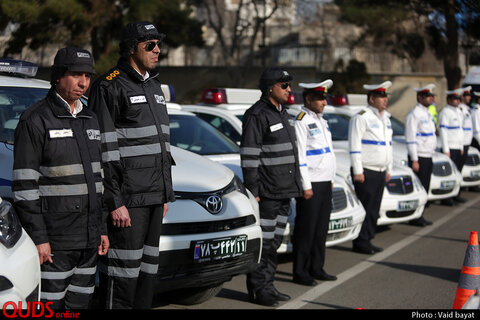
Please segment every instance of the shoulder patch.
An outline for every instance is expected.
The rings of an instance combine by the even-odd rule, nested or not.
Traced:
[[[359,113],[359,115],[362,115],[366,113],[366,110],[361,110]]]
[[[110,81],[118,75],[120,74],[120,71],[116,69],[114,70],[109,74],[105,77],[105,79]]]
[[[303,112],[301,112],[297,115],[296,120],[302,120],[306,113],[302,111]]]

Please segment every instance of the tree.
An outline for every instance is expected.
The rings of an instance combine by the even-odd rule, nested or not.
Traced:
[[[157,1],[135,0],[0,0],[0,27],[5,27],[9,20],[19,25],[14,32],[4,52],[4,56],[21,52],[24,47],[35,50],[49,43],[56,43],[82,47],[91,45],[93,57],[98,61],[105,57],[113,56],[115,60],[118,56],[118,42],[121,36],[121,30],[125,24],[132,21],[147,20],[152,21],[162,33],[167,34],[166,44],[171,47],[177,47],[183,44],[197,46],[203,46],[201,24],[190,17],[191,7],[184,5],[183,0],[167,0]]]
[[[476,1],[471,0],[340,0],[335,0],[336,4],[342,8],[343,18],[358,25],[365,25],[365,35],[370,35],[390,46],[397,55],[407,55],[410,60],[420,56],[421,39],[423,30],[416,31],[401,29],[409,23],[414,23],[418,30],[419,21],[424,21],[426,33],[430,36],[429,46],[433,48],[438,58],[442,59],[444,71],[447,80],[448,88],[452,89],[460,86],[461,76],[461,71],[459,67],[459,35],[475,37],[479,40],[478,23],[476,28],[471,28],[472,23],[466,23],[465,19],[469,14],[475,17],[472,21],[478,22],[478,16],[480,12],[480,7]]]
[[[202,23],[212,29],[216,38],[216,48],[220,54],[222,62],[227,68],[230,77],[234,86],[242,86],[245,78],[243,75],[249,72],[256,54],[259,48],[265,49],[266,23],[274,14],[279,7],[279,0],[236,0],[236,10],[227,10],[224,0],[189,0],[189,3],[197,7],[199,11],[199,18]],[[242,66],[241,70],[232,67]]]

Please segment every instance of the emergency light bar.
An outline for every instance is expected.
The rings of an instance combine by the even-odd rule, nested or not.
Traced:
[[[0,72],[4,72],[17,74],[26,76],[30,77],[34,77],[36,74],[38,69],[38,65],[35,64],[30,62],[18,60],[10,59],[0,59]]]
[[[212,104],[227,104],[227,98],[225,89],[216,89],[208,88],[210,89],[205,89],[202,94],[201,100],[203,103]]]

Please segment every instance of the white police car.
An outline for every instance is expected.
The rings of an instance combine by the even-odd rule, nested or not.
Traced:
[[[164,218],[159,250],[161,259],[159,267],[157,292],[162,293],[169,292],[168,296],[178,302],[192,304],[201,302],[215,295],[221,288],[223,283],[237,275],[250,272],[258,263],[261,252],[261,229],[259,223],[258,205],[254,198],[228,168],[190,152],[171,146],[171,153],[177,164],[172,169],[173,186],[177,200],[169,205],[169,210]],[[21,113],[34,102],[45,97],[51,85],[45,81],[10,76],[0,78],[0,169],[0,197],[12,199],[11,184],[13,161],[13,134]],[[8,242],[8,248],[4,250],[5,245],[0,242],[0,301],[11,299],[18,301],[29,299],[37,300],[40,287],[40,276],[37,250],[24,231],[19,240]],[[0,213],[0,237],[19,231],[16,220],[9,215],[4,216]],[[28,63],[10,61],[8,65],[9,71],[21,71]],[[0,66],[8,62],[0,60]]]
[[[169,105],[169,112],[171,131],[171,140],[172,144],[203,155],[213,160],[218,161],[232,169],[238,176],[242,177],[240,162],[239,147],[227,139],[225,135],[219,132],[227,126],[215,126],[222,121],[208,121],[219,130],[216,130],[201,119],[200,115],[213,115],[227,122],[231,121],[232,126],[237,128],[239,136],[241,136],[241,125],[235,125],[237,120],[233,121],[231,117],[241,119],[245,110],[260,98],[260,90],[244,89],[207,89],[203,95],[210,99],[203,99],[204,102],[212,102],[215,95],[218,102],[225,102],[226,94],[231,93],[228,97],[228,103],[223,103],[219,105],[204,106],[183,106]],[[365,216],[365,210],[356,197],[350,186],[342,177],[338,176],[334,182],[334,190],[332,202],[332,211],[326,245],[330,246],[351,240],[357,237]],[[278,250],[279,253],[290,252],[292,248],[291,241],[295,217],[295,202],[292,200],[290,213],[282,244]],[[179,128],[189,128],[189,135],[185,135],[187,130]],[[189,110],[198,115],[194,117],[192,113],[183,110]],[[212,153],[214,147],[217,147],[217,151]],[[178,130],[177,137],[174,130]]]
[[[38,301],[41,287],[40,276],[40,265],[37,250],[33,242],[23,229],[10,203],[12,201],[11,182],[13,163],[13,154],[12,150],[13,134],[21,112],[25,109],[24,105],[29,105],[45,96],[50,84],[45,81],[20,78],[26,76],[34,76],[37,70],[35,65],[25,62],[20,64],[13,60],[0,59],[0,110],[0,167],[0,196],[2,197],[0,205],[0,308],[7,302],[13,302],[18,308],[20,303],[26,309],[27,302]],[[10,75],[16,73],[18,76]]]

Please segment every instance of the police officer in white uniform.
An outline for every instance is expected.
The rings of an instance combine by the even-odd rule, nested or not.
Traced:
[[[472,146],[478,149],[480,149],[480,104],[478,103],[480,99],[480,92],[473,91],[472,101],[470,111],[472,121],[473,137],[472,142]]]
[[[313,279],[326,280],[336,280],[336,277],[326,273],[323,268],[325,260],[325,246],[332,205],[332,191],[336,168],[335,157],[333,150],[331,134],[327,122],[322,116],[323,110],[327,103],[326,96],[327,90],[332,86],[333,81],[329,79],[319,83],[300,83],[299,86],[303,88],[304,105],[295,122],[295,128],[303,193],[303,197],[296,198],[296,214],[293,238],[293,281],[300,284],[313,286],[317,282]]]
[[[433,167],[432,157],[436,147],[437,142],[436,133],[436,127],[434,119],[432,115],[429,111],[429,106],[432,104],[434,96],[433,91],[436,85],[430,84],[421,88],[413,88],[417,93],[417,103],[406,116],[405,127],[405,135],[407,144],[408,156],[408,161],[409,165],[419,178],[424,188],[428,193]],[[413,225],[420,226],[430,225],[432,223],[426,220],[423,215],[419,218],[408,222]]]
[[[364,89],[368,91],[367,96],[368,106],[350,119],[349,132],[349,147],[352,169],[353,182],[357,196],[366,210],[366,217],[364,221],[358,238],[353,241],[353,251],[366,254],[373,254],[384,250],[375,246],[370,242],[375,236],[381,201],[385,184],[389,181],[392,164],[392,129],[390,119],[390,115],[386,110],[388,102],[387,89],[393,85],[389,80],[380,84],[364,85]]]
[[[471,92],[472,86],[462,88],[464,93],[460,97],[460,101],[459,108],[462,112],[463,116],[463,122],[462,126],[464,137],[464,151],[462,159],[462,169],[467,158],[469,146],[471,145],[473,137],[473,127],[469,104],[470,104],[471,100]]]
[[[443,153],[450,157],[455,164],[458,170],[461,171],[462,165],[462,158],[464,151],[464,141],[463,118],[463,114],[459,107],[460,101],[460,97],[463,93],[463,89],[448,90],[445,92],[447,96],[447,105],[442,110],[439,115],[439,121],[438,119],[441,145]],[[457,202],[462,201],[458,194],[454,199]]]

